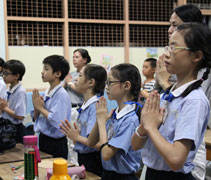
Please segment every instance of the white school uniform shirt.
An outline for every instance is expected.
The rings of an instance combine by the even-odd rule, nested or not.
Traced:
[[[9,90],[8,88],[6,98],[8,103],[8,107],[14,111],[17,116],[21,116],[24,117],[26,116],[27,98],[26,92],[21,83],[19,83],[16,85],[11,89]],[[11,116],[6,112],[4,112],[3,111],[2,116],[4,119],[8,119],[14,124],[18,124],[22,123],[22,121],[15,118]]]
[[[107,121],[106,126],[108,137],[108,145],[110,145],[116,148],[118,148],[118,150],[113,157],[109,160],[105,161],[102,158],[102,164],[104,169],[110,171],[114,171],[121,174],[130,174],[137,171],[139,169],[141,160],[141,150],[134,151],[131,146],[131,140],[137,126],[138,128],[139,124],[139,119],[135,111],[136,105],[134,104],[127,104],[119,113],[117,107],[116,112],[116,118],[113,117]]]
[[[6,99],[6,88],[7,90],[6,85],[4,81],[2,76],[0,76],[0,98],[4,99],[5,101]],[[2,113],[0,110],[0,119],[2,117]]]
[[[77,123],[79,124],[80,128],[80,135],[87,138],[88,136],[91,132],[95,124],[96,120],[96,102],[98,101],[98,97],[96,95],[92,97],[89,100],[81,106],[81,112],[79,113]],[[74,149],[74,151],[81,153],[89,153],[97,151],[96,149],[88,147],[81,143],[77,142],[76,143]]]
[[[66,120],[71,121],[71,102],[69,97],[67,93],[60,83],[53,89],[48,93],[49,89],[47,89],[44,95],[44,102],[45,100],[44,108],[49,112],[47,120],[42,114],[39,115],[35,121],[35,123],[34,128],[35,132],[40,133],[40,132],[52,138],[60,138],[65,136],[60,130],[60,125],[62,120]],[[31,112],[31,117],[33,117],[34,111]]]
[[[202,142],[207,125],[210,113],[210,109],[209,102],[203,91],[201,87],[192,91],[185,97],[180,96],[190,84],[192,84],[196,80],[187,83],[173,91],[172,93],[175,97],[172,101],[168,103],[167,109],[168,113],[165,120],[164,124],[161,124],[159,131],[164,138],[170,143],[172,144],[176,141],[184,139],[192,140],[193,144],[185,162],[183,167],[177,171],[186,174],[190,172],[194,167],[193,159],[194,159],[197,150]],[[163,158],[158,152],[150,138],[149,137],[142,151],[142,159],[144,164],[153,169],[160,170],[169,171],[173,171],[167,164]],[[163,99],[161,94],[161,106],[166,103],[164,99]]]

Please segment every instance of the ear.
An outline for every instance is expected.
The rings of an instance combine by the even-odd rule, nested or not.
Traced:
[[[18,80],[20,75],[18,74],[13,75],[15,76],[16,80]]]
[[[96,82],[94,78],[90,78],[92,79],[89,79],[89,86],[92,87],[94,86]]]
[[[129,81],[125,81],[124,83],[124,87],[127,91],[128,90],[131,88],[131,82]]]
[[[56,71],[58,72],[55,72],[56,77],[59,78],[61,75],[61,71]]]
[[[194,53],[194,57],[192,61],[196,63],[202,60],[203,56],[203,52],[201,51],[197,51],[195,52]]]

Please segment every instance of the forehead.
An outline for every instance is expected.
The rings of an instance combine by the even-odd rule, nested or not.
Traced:
[[[144,64],[142,65],[147,66],[151,66],[151,63],[148,61],[144,61]]]
[[[8,68],[3,68],[3,71],[6,72],[10,72],[12,71]]]
[[[169,23],[174,23],[178,25],[183,24],[184,23],[176,13],[174,12],[171,16],[169,21],[171,22]]]
[[[81,53],[78,51],[76,51],[76,53],[75,51],[73,55],[76,56],[81,56]]]
[[[44,64],[44,68],[51,68],[52,69],[51,65],[49,64]]]

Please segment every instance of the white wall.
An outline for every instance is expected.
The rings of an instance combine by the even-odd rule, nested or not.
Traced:
[[[43,59],[48,56],[54,54],[63,55],[63,47],[39,47],[19,46],[13,47],[9,46],[9,59],[19,59],[25,64],[26,68],[26,74],[25,74],[22,82],[24,87],[27,89],[39,88],[40,89],[48,87],[48,83],[43,83],[41,79],[41,73],[43,65],[42,64]],[[119,47],[70,47],[69,50],[70,58],[69,60],[70,64],[71,72],[75,70],[74,65],[73,67],[72,61],[73,51],[78,48],[84,48],[88,50],[90,55],[92,59],[91,63],[99,64],[104,66],[104,67],[108,68],[114,65],[124,62],[124,47],[117,48]],[[142,65],[144,61],[147,57],[147,48],[130,48],[130,63],[136,65],[139,69],[142,75]],[[158,48],[158,57],[162,52],[164,48]],[[144,79],[143,75],[141,79]]]
[[[41,73],[43,66],[42,62],[44,58],[50,55],[56,54],[61,55],[63,55],[63,47],[33,47],[25,46],[21,47],[17,46],[18,47],[9,47],[9,59],[17,59],[23,62],[26,68],[26,72],[23,78],[22,82],[23,86],[27,89],[40,88],[45,88],[49,86],[48,83],[43,83],[41,77]]]

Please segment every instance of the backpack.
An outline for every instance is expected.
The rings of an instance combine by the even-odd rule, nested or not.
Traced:
[[[15,147],[16,143],[15,139],[16,133],[16,128],[14,124],[12,124],[10,120],[6,119],[0,118],[0,151],[2,151]]]

